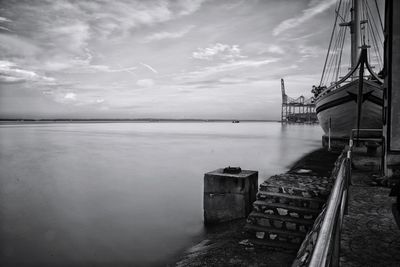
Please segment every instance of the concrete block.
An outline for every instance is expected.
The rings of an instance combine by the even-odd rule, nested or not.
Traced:
[[[239,173],[235,174],[229,173],[224,173],[222,168],[205,174],[204,179],[204,197],[203,201],[204,207],[204,220],[205,224],[211,224],[223,222],[246,217],[251,212],[252,204],[256,199],[256,195],[258,188],[258,171],[243,170]]]

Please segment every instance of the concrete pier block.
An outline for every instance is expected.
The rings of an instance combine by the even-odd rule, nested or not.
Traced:
[[[256,195],[258,188],[258,171],[242,170],[238,173],[224,173],[223,169],[219,169],[214,171],[206,173],[204,177],[204,224],[213,224],[232,220],[240,218],[244,218],[252,211],[252,204],[256,199]]]

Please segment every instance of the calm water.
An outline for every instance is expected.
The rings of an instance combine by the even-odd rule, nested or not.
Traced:
[[[260,182],[270,175],[285,171],[287,167],[302,155],[319,147],[322,133],[319,126],[299,125],[282,126],[278,123],[76,123],[0,125],[0,266],[18,263],[31,262],[38,266],[62,264],[69,265],[88,265],[92,266],[112,264],[151,265],[163,265],[175,255],[201,238],[203,232],[202,211],[203,173],[229,165],[260,171]]]

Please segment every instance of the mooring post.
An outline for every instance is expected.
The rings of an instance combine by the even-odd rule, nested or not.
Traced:
[[[232,220],[240,218],[244,218],[252,211],[252,204],[256,199],[256,195],[258,188],[258,171],[242,170],[239,168],[234,168],[228,167],[224,169],[218,169],[214,171],[206,173],[204,177],[204,224],[213,224]]]

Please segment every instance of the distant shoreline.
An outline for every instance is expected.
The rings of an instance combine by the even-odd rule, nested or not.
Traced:
[[[149,119],[144,119],[0,119],[0,123],[8,122],[21,123],[55,123],[59,122],[61,123],[72,122],[77,123],[75,122],[80,122],[91,123],[89,122],[97,123],[101,123],[105,122],[109,123],[116,122],[114,123],[127,122],[231,122],[235,121],[242,122],[279,122],[279,120],[243,120],[231,119],[233,120],[225,119]]]

